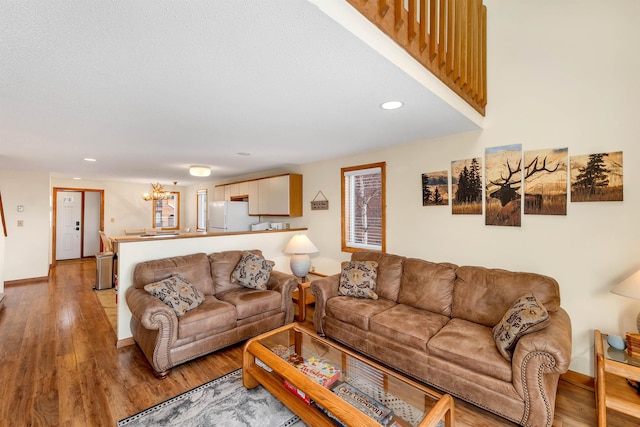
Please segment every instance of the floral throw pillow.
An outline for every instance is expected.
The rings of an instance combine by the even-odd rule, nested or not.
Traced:
[[[378,262],[373,261],[346,261],[341,264],[342,269],[339,281],[339,295],[361,298],[378,299],[376,292],[375,294]]]
[[[525,335],[542,329],[546,327],[550,320],[549,314],[540,301],[530,292],[517,299],[504,315],[502,319],[493,329],[493,336],[498,350],[503,357],[509,361],[511,361],[513,351],[519,338]]]
[[[233,271],[231,275],[231,283],[237,283],[248,288],[263,290],[267,290],[267,285],[269,281],[270,275],[275,264],[273,261],[263,259],[263,258],[249,252],[243,252],[243,255]]]
[[[201,304],[204,300],[204,295],[196,288],[177,275],[175,275],[166,279],[145,285],[144,288],[148,293],[159,299],[174,310],[177,316],[180,317]]]

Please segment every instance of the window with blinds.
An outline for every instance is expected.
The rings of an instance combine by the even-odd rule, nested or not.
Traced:
[[[341,169],[342,183],[342,251],[353,252],[361,250],[372,250],[385,251],[385,162],[345,168]]]

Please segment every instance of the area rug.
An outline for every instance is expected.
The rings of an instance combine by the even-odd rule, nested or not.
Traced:
[[[211,426],[238,427],[302,427],[307,425],[271,394],[261,386],[248,390],[242,384],[242,370],[237,370],[118,422],[118,426],[175,426],[188,427]]]

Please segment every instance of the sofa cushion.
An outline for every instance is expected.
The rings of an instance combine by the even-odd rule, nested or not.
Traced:
[[[452,317],[460,318],[489,327],[496,325],[515,300],[528,292],[532,292],[545,307],[549,313],[557,311],[560,306],[560,296],[558,283],[553,279],[543,275],[532,273],[512,272],[504,270],[465,266],[456,268],[457,279],[454,286],[453,297]]]
[[[213,296],[206,296],[204,302],[197,308],[190,311],[178,320],[178,339],[182,339],[203,334],[215,334],[236,328],[236,311],[233,305],[219,300]]]
[[[174,310],[177,316],[181,317],[189,311],[199,306],[204,300],[204,296],[199,290],[183,279],[179,275],[175,275],[157,282],[150,283],[144,286],[144,290],[155,297],[159,299]]]
[[[450,319],[446,316],[434,313],[405,305],[398,304],[372,317],[370,321],[370,331],[375,334],[386,337],[398,343],[415,348],[422,351],[426,351],[427,343]]]
[[[511,361],[513,350],[517,343],[518,339],[524,335],[540,330],[548,326],[550,319],[549,315],[544,307],[533,294],[529,292],[518,299],[513,304],[507,311],[499,323],[492,330],[496,346],[501,355],[507,360]]]
[[[364,330],[368,332],[370,319],[375,315],[380,313],[396,305],[395,302],[382,298],[376,300],[355,298],[344,296],[337,296],[329,299],[326,304],[326,314],[331,317]]]
[[[242,288],[240,284],[231,282],[231,275],[241,258],[244,251],[240,250],[230,250],[232,251],[227,251],[210,254],[208,257],[212,279],[213,294],[217,294],[230,290]],[[263,257],[261,251],[256,249],[245,251]]]
[[[190,283],[205,295],[213,294],[214,290],[209,261],[206,254],[202,253],[198,253],[184,256],[179,256],[142,262],[136,265],[134,272],[133,283],[134,287],[142,289],[144,285],[162,280],[175,275],[179,275],[186,281]]]
[[[377,268],[378,264],[374,261],[346,261],[341,263],[341,274],[339,280],[339,286],[338,291],[340,295],[362,298],[378,299],[378,295],[375,292],[376,286]]]
[[[241,288],[229,291],[216,295],[216,297],[235,306],[236,314],[238,320],[247,318],[270,311],[280,309],[282,302],[282,295],[278,292],[270,290],[261,290],[246,288]]]
[[[231,274],[231,283],[238,283],[243,286],[249,288],[262,290],[266,290],[272,270],[275,264],[273,261],[266,260],[260,256],[245,251]]]
[[[393,301],[397,301],[398,293],[400,287],[404,257],[380,252],[353,252],[351,259],[353,261],[374,261],[378,263],[376,283],[376,294],[380,297]]]
[[[463,368],[507,382],[512,383],[512,365],[503,358],[497,350],[494,342],[491,328],[460,319],[453,318],[427,343],[428,353],[434,357],[446,360]]]
[[[454,282],[456,277],[455,270],[448,265],[434,263],[418,259],[409,258],[404,261],[401,284],[398,296],[398,303],[407,305],[447,316],[451,316],[451,308]]]

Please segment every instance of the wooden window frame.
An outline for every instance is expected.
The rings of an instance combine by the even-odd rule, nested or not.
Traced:
[[[196,231],[207,231],[208,227],[208,189],[198,189],[196,192]],[[201,213],[204,209],[204,228],[200,227],[201,223]],[[205,206],[203,208],[201,205],[202,201],[200,196],[204,195],[204,202]]]
[[[341,168],[341,246],[343,252],[352,252],[375,251],[386,252],[386,162],[368,164]],[[347,217],[345,213],[347,208],[346,189],[346,185],[345,178],[346,174],[360,170],[374,169],[372,168],[380,168],[381,180],[380,208],[381,210],[381,244],[379,248],[349,246],[347,235],[348,230]]]

